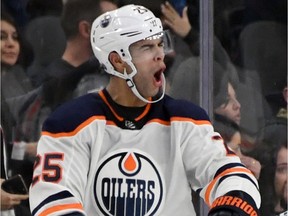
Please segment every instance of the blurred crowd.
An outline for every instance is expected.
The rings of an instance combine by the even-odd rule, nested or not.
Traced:
[[[21,174],[28,186],[31,184],[33,168],[37,145],[43,123],[49,114],[62,104],[77,97],[104,88],[109,78],[93,54],[90,42],[90,30],[93,20],[101,14],[127,4],[140,4],[152,10],[156,16],[161,17],[164,27],[170,31],[174,49],[164,58],[167,68],[165,74],[168,81],[167,93],[175,98],[186,99],[200,105],[201,86],[213,85],[212,99],[213,109],[211,119],[216,130],[221,134],[224,141],[240,158],[243,164],[249,168],[259,181],[262,200],[261,213],[266,216],[277,215],[287,210],[287,102],[288,98],[287,81],[287,0],[281,0],[213,0],[214,15],[213,58],[212,62],[213,74],[212,82],[202,80],[200,75],[201,51],[200,29],[203,24],[200,19],[201,9],[199,1],[188,0],[183,6],[179,3],[183,1],[104,0],[1,0],[1,182],[14,175]],[[9,215],[12,209],[15,215],[30,215],[28,197],[7,193],[1,190],[1,213]],[[196,211],[199,203],[195,201]]]

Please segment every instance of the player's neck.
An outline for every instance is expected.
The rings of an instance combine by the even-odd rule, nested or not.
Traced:
[[[107,90],[114,102],[123,106],[132,107],[141,107],[147,104],[135,96],[131,89],[127,86],[126,81],[120,78],[116,77],[111,77],[110,81],[107,87],[106,88]]]

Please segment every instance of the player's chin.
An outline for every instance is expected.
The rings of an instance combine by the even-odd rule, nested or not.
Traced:
[[[153,93],[153,96],[151,96],[155,99],[157,99],[161,97],[163,93],[163,91],[162,87],[157,88]]]
[[[153,96],[155,96],[162,92],[162,85],[158,86],[154,86],[153,92]]]
[[[145,93],[144,95],[144,91],[142,95],[142,96],[147,99],[152,98],[158,97],[157,96],[159,92],[159,89],[152,89],[154,90],[150,89],[150,91]]]

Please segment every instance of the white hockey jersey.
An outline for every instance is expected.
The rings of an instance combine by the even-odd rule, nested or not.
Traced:
[[[252,173],[242,165],[238,157],[225,146],[219,134],[214,131],[206,113],[203,109],[186,101],[172,99],[166,95],[163,100],[154,104],[147,104],[135,118],[114,103],[105,89],[97,93],[89,94],[76,99],[61,107],[48,118],[44,124],[41,138],[38,144],[37,157],[34,168],[33,182],[30,188],[30,205],[32,214],[37,216],[48,215],[63,215],[75,212],[88,216],[107,215],[139,216],[150,215],[173,216],[177,215],[186,216],[196,215],[191,200],[191,188],[199,193],[209,207],[216,198],[230,191],[244,191],[252,197],[257,207],[260,208],[260,196],[258,190],[258,184]],[[128,112],[134,113],[132,107]]]

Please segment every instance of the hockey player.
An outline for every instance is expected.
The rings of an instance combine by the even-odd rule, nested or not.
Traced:
[[[110,76],[110,81],[106,88],[97,93],[88,94],[70,102],[61,107],[48,118],[44,124],[41,138],[38,145],[38,154],[34,169],[33,183],[30,188],[30,203],[32,214],[36,216],[45,215],[93,216],[100,215],[137,216],[148,215],[175,216],[196,216],[191,200],[191,188],[199,193],[211,210],[208,215],[215,216],[259,215],[260,198],[257,181],[251,172],[242,165],[238,157],[227,148],[219,134],[214,131],[206,113],[203,109],[189,102],[173,99],[165,94],[164,57],[170,46],[169,34],[163,30],[161,22],[151,11],[144,7],[135,5],[126,5],[116,10],[103,14],[94,21],[91,31],[91,42],[94,53]]]

